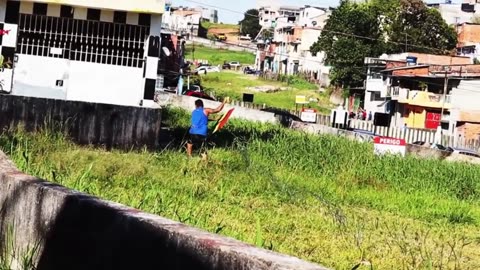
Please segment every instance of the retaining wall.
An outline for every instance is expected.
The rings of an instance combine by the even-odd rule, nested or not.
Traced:
[[[192,40],[187,40],[187,44],[203,45],[204,46],[212,48],[221,49],[225,49],[233,51],[243,52],[256,53],[257,49],[256,46],[248,45],[241,45],[241,46],[234,44],[224,42],[212,41],[212,40],[196,36],[191,39]],[[224,60],[231,61],[235,61],[235,59],[226,59]]]
[[[19,125],[23,125],[27,131],[32,131],[47,127],[52,127],[56,130],[62,130],[67,131],[69,136],[76,142],[82,144],[104,145],[108,148],[116,147],[128,149],[132,147],[140,147],[147,146],[155,149],[159,144],[161,125],[161,110],[148,108],[123,106],[105,104],[71,101],[7,95],[0,95],[0,129],[14,128]]]
[[[38,270],[98,270],[167,269],[194,269],[198,270],[209,269],[215,270],[226,269],[237,270],[252,269],[261,270],[265,269],[290,270],[320,270],[326,268],[290,257],[254,247],[235,240],[208,233],[161,217],[143,213],[137,210],[80,193],[65,188],[19,172],[2,152],[0,152],[0,240],[4,239],[7,227],[12,225],[15,235],[15,247],[20,255],[35,243],[39,243],[39,247],[35,260]],[[1,240],[0,247],[5,244]]]

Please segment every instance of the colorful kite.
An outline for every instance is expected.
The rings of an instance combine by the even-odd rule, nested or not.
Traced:
[[[220,130],[228,121],[231,115],[234,110],[234,108],[232,108],[219,119],[215,125],[215,126],[214,130],[212,134],[213,134]]]

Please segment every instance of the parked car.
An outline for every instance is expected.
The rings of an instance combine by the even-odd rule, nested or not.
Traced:
[[[449,147],[446,147],[440,144],[434,143],[430,143],[432,144],[422,141],[417,141],[412,143],[414,145],[425,146],[429,145],[429,148],[435,149],[443,151],[447,151],[452,152],[449,149]]]
[[[231,69],[231,67],[229,63],[225,62],[224,62],[222,66],[222,69]]]
[[[478,158],[480,158],[480,154],[473,150],[467,149],[458,148],[454,148],[448,147],[449,151],[454,153],[458,153],[458,154],[470,156]]]
[[[241,63],[237,61],[233,61],[229,63],[229,64],[231,68],[236,68],[241,67]]]
[[[219,34],[215,35],[216,40],[220,41],[224,41],[223,42],[227,40],[227,38],[225,34],[226,33],[217,33]]]
[[[194,70],[199,74],[204,74],[216,72],[220,72],[220,69],[218,67],[214,66],[202,66]]]
[[[204,91],[201,86],[197,85],[190,85],[190,89],[186,86],[183,87],[183,95],[195,97],[204,99],[211,100],[215,101],[215,99],[204,92]]]
[[[256,70],[251,67],[247,66],[248,67],[245,67],[243,71],[245,75],[246,74],[257,74],[257,70]]]
[[[210,67],[211,65],[207,63],[198,63],[197,66],[197,68],[205,66],[206,67]]]
[[[186,96],[190,96],[199,98],[204,99],[215,101],[215,99],[204,92],[200,92],[189,90],[185,93]]]

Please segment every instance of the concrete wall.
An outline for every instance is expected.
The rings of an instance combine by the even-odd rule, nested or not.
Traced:
[[[14,84],[12,94],[17,95],[91,102],[123,105],[130,106],[138,106],[143,98],[143,71],[141,68],[102,64],[47,57],[26,55],[18,54],[18,62],[15,67]],[[59,86],[56,85],[57,80],[63,80],[63,85]],[[47,70],[50,72],[39,72],[39,70]]]
[[[253,54],[256,53],[257,49],[256,46],[250,45],[244,45],[240,46],[223,42],[218,42],[196,36],[194,36],[191,40],[187,40],[187,44],[203,45],[208,47],[215,48],[220,48],[230,50],[232,51],[249,52]],[[229,59],[226,61],[235,61],[235,59]]]
[[[145,145],[154,148],[159,146],[161,122],[161,110],[136,107],[119,106],[111,105],[38,98],[7,95],[0,95],[0,130],[22,124],[30,131],[54,124],[56,129],[65,128],[72,139],[81,144],[87,144],[104,145],[108,148],[114,147],[119,148],[142,147]]]
[[[18,61],[15,66],[14,86],[12,92],[13,95],[27,96],[43,98],[63,99],[67,99],[67,86],[69,81],[68,77],[70,61],[66,59],[24,55],[19,54],[18,57]],[[64,80],[63,86],[56,86],[56,80]],[[48,70],[48,72],[38,72],[42,70]]]
[[[237,118],[241,119],[261,122],[266,123],[266,122],[275,123],[279,123],[279,117],[275,113],[257,110],[238,106],[234,106],[226,104],[223,112],[225,112],[232,108],[236,108],[235,109],[231,116],[233,118]],[[157,96],[158,102],[161,106],[171,105],[173,106],[182,108],[188,111],[193,111],[195,108],[195,101],[199,98],[187,96],[180,96],[168,93],[163,92],[159,92]],[[222,103],[208,100],[203,100],[205,107],[214,108],[218,107]]]
[[[71,61],[69,70],[70,74],[67,98],[69,100],[123,105],[130,106],[138,106],[143,99],[143,70],[139,68],[110,65],[104,65],[100,64],[75,61]]]
[[[214,270],[244,270],[249,269],[264,270],[321,270],[326,268],[291,257],[256,248],[241,242],[209,233],[157,216],[147,214],[125,206],[88,196],[19,172],[1,151],[0,153],[0,239],[5,239],[7,226],[13,226],[15,238],[15,246],[20,255],[38,242],[39,248],[36,257],[37,270],[85,270],[179,269]]]

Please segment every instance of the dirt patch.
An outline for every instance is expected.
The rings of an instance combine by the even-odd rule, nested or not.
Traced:
[[[246,87],[247,90],[254,92],[273,93],[281,91],[291,90],[290,88],[286,87],[281,87],[269,85],[262,85],[264,86]]]

